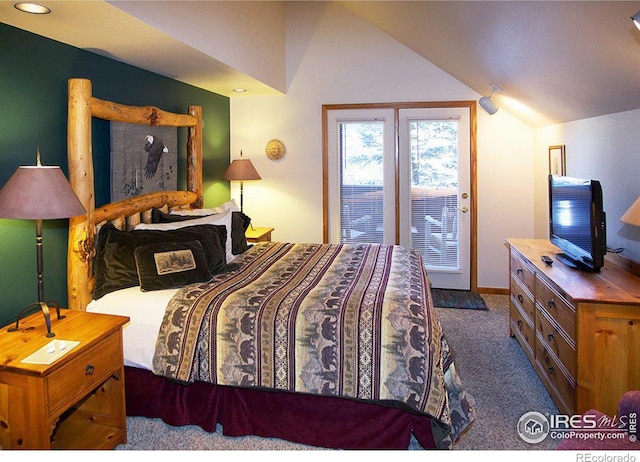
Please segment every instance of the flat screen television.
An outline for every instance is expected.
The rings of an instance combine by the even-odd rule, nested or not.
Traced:
[[[555,256],[563,263],[574,268],[590,271],[599,271],[604,264],[604,256],[606,252],[606,225],[601,186],[599,181],[561,176],[549,175],[550,241],[563,251]]]

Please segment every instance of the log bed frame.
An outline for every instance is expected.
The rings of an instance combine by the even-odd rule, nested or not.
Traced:
[[[92,85],[89,79],[69,79],[68,84],[68,158],[69,180],[87,213],[70,219],[67,262],[68,290],[68,309],[84,311],[91,300],[91,293],[94,287],[92,259],[95,254],[95,237],[101,224],[111,221],[117,228],[130,230],[141,222],[149,222],[152,208],[169,209],[190,207],[201,208],[203,204],[202,187],[202,107],[190,105],[188,114],[170,113],[152,106],[130,106],[102,100],[92,96]],[[187,191],[162,191],[139,196],[95,208],[94,174],[92,154],[92,117],[113,121],[158,126],[188,127],[187,154]]]
[[[71,218],[69,224],[68,261],[68,308],[84,311],[91,300],[94,286],[92,263],[95,253],[95,238],[102,224],[111,222],[120,230],[131,230],[139,222],[151,222],[151,209],[202,208],[202,108],[190,105],[188,114],[169,113],[152,106],[140,107],[122,105],[93,97],[91,82],[85,79],[70,79],[68,86],[68,158],[70,183],[87,211],[85,215]],[[412,413],[399,408],[337,397],[300,394],[268,390],[226,386],[197,382],[188,387],[136,367],[125,367],[125,378],[127,415],[161,419],[172,426],[195,425],[214,433],[220,423],[225,436],[255,435],[270,438],[278,438],[319,447],[350,449],[407,449],[412,433],[424,448],[435,448],[434,425],[429,416]],[[187,191],[158,192],[135,197],[95,208],[94,173],[92,157],[91,117],[114,121],[160,126],[188,127],[187,156]],[[261,412],[249,412],[255,408]]]

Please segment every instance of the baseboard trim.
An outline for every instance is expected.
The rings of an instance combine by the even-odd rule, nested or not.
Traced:
[[[481,287],[477,287],[477,291],[479,293],[502,295],[509,295],[509,289],[507,288],[482,287]]]

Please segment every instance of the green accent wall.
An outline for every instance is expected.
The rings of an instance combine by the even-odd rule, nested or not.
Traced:
[[[60,43],[4,24],[0,25],[0,185],[4,185],[20,165],[35,165],[36,150],[40,148],[42,165],[59,165],[67,176],[67,81],[72,78],[91,79],[94,97],[130,105],[152,105],[167,111],[186,113],[190,104],[203,107],[204,194],[206,206],[214,206],[229,199],[229,183],[220,179],[229,163],[230,155],[230,111],[229,98],[107,58],[97,54]],[[0,326],[12,322],[22,308],[37,301],[37,285],[35,239],[35,225],[32,221],[0,219]],[[66,287],[68,220],[44,221],[43,232],[45,298],[64,306],[68,303]],[[109,122],[93,119],[93,149],[97,206],[109,202],[110,139]],[[179,189],[186,186],[186,130],[180,128],[178,161]]]

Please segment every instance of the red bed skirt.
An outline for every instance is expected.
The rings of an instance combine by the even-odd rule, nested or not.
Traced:
[[[423,448],[428,449],[436,448],[431,428],[431,420],[428,416],[412,414],[401,409],[325,396],[318,396],[213,385],[199,382],[186,386],[168,380],[141,369],[125,367],[125,378],[127,415],[159,418],[172,426],[197,425],[209,432],[215,432],[217,423],[222,425],[224,436],[242,436],[253,435],[270,438],[276,438],[319,447],[349,449],[408,449],[412,432]]]

